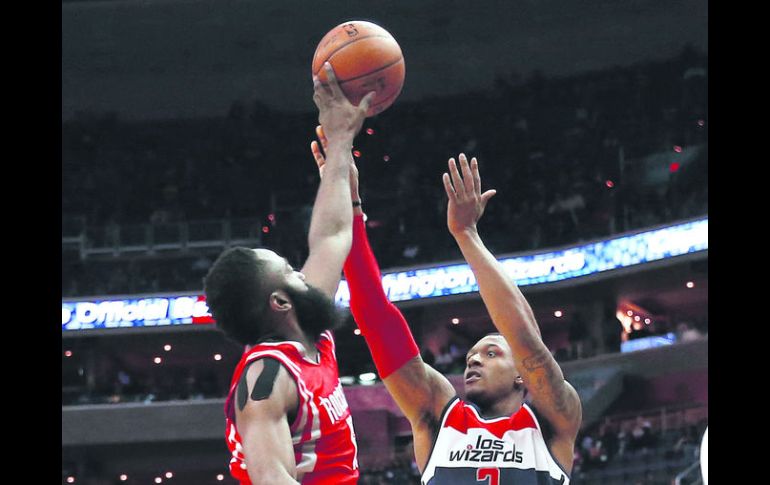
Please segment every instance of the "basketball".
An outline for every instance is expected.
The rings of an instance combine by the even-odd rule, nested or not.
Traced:
[[[380,113],[392,105],[402,90],[405,77],[405,64],[401,48],[393,36],[385,29],[371,22],[356,20],[343,23],[333,28],[322,38],[317,47],[312,62],[312,72],[324,84],[328,81],[323,66],[326,61],[330,62],[342,91],[350,102],[357,106],[365,95],[372,91],[377,92],[367,112],[367,118]]]

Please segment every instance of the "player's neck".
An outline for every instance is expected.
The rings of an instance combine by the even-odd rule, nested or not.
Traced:
[[[506,417],[511,415],[518,411],[521,408],[523,401],[521,393],[515,393],[495,402],[483,407],[479,407],[481,416],[487,419],[492,419],[500,417]]]
[[[291,324],[286,327],[286,338],[300,343],[303,347],[305,352],[305,357],[313,361],[318,361],[318,351],[315,344],[316,340],[316,336],[311,336],[302,330],[296,321],[293,318]]]

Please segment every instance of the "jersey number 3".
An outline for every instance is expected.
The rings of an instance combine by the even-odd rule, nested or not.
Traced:
[[[499,485],[500,481],[500,472],[499,468],[477,468],[476,478],[478,482],[486,481],[488,478],[487,485]]]

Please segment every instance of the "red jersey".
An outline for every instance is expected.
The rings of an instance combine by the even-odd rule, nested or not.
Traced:
[[[234,398],[239,380],[249,363],[262,358],[271,358],[279,361],[296,382],[299,402],[297,415],[290,427],[298,480],[301,484],[356,484],[358,480],[357,446],[350,413],[339,379],[333,335],[328,329],[322,333],[316,344],[319,355],[319,362],[314,362],[305,357],[302,343],[291,341],[258,344],[244,353],[234,372],[225,406],[226,424],[226,442],[232,454],[230,465],[230,474],[244,485],[251,485],[235,420]]]

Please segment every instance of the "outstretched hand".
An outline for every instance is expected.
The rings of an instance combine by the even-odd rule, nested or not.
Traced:
[[[460,163],[460,172],[453,157],[448,160],[449,173],[443,173],[443,182],[448,198],[447,223],[450,232],[454,237],[466,231],[476,231],[476,224],[483,214],[488,201],[496,194],[496,190],[488,190],[481,194],[481,181],[478,168],[478,162],[475,157],[471,159],[470,166],[465,155],[461,153],[459,157]]]
[[[322,179],[326,161],[324,154],[328,148],[328,140],[321,125],[318,125],[315,130],[319,141],[313,140],[311,143],[311,151],[317,165],[319,171],[319,175]],[[354,160],[351,159],[350,170],[350,176],[351,196],[352,200],[360,200],[358,189],[358,170]]]
[[[319,122],[324,128],[329,146],[341,143],[352,147],[353,138],[357,135],[361,128],[370,104],[376,93],[373,91],[365,95],[357,107],[351,104],[342,91],[330,64],[327,62],[323,65],[328,81],[327,85],[322,84],[318,77],[314,75],[314,92],[313,99],[319,110]]]

